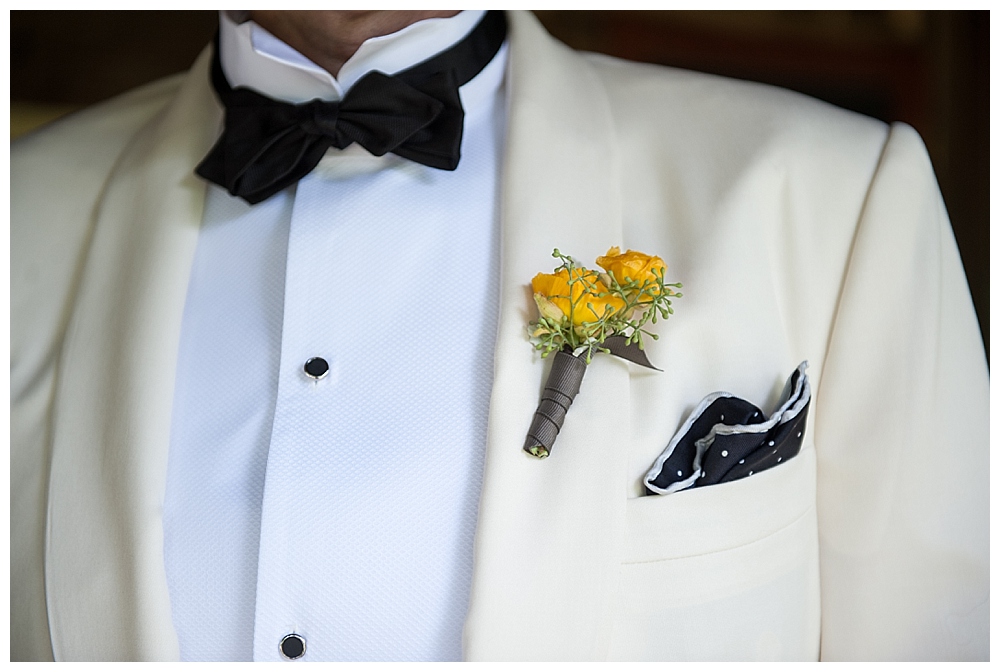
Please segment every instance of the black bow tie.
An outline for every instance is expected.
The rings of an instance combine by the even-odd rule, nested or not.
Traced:
[[[391,77],[375,70],[363,76],[338,103],[316,99],[299,105],[274,100],[245,87],[231,88],[222,70],[217,36],[212,68],[212,83],[225,109],[224,133],[196,169],[197,174],[255,205],[308,175],[330,146],[342,149],[356,142],[376,157],[390,153],[442,170],[454,170],[459,163],[464,114],[457,89],[477,75],[494,58],[506,35],[506,21],[502,11],[490,11],[465,38],[446,51]]]

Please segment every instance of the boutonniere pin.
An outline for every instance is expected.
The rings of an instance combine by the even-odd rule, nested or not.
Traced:
[[[595,260],[603,272],[587,269],[556,249],[552,255],[562,262],[551,274],[539,273],[531,281],[539,316],[527,326],[533,342],[543,358],[555,352],[553,364],[524,445],[524,450],[535,457],[544,458],[549,455],[569,408],[579,391],[587,366],[597,352],[608,353],[647,367],[654,368],[643,351],[645,335],[655,340],[659,337],[644,328],[649,323],[668,318],[673,312],[670,299],[680,297],[681,283],[664,283],[664,277],[667,267],[661,258],[630,250],[622,254],[617,246]]]

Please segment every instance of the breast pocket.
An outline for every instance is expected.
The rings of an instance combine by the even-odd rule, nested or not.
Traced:
[[[815,508],[815,449],[808,443],[795,458],[782,465],[736,481],[664,495],[635,498],[627,501],[625,550],[621,573],[621,589],[612,655],[615,659],[664,660],[746,660],[817,659],[819,651],[819,590],[817,526]]]

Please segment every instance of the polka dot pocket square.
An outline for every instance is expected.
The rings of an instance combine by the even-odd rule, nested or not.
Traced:
[[[777,410],[767,418],[759,408],[743,399],[724,392],[716,392],[705,397],[691,413],[660,455],[644,478],[647,494],[669,494],[686,489],[733,481],[779,465],[797,455],[801,447],[811,394],[808,378],[805,372],[808,362],[804,362],[790,375]]]

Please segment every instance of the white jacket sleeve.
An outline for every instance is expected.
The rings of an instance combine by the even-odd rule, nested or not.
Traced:
[[[989,656],[989,401],[988,371],[976,318],[950,224],[923,144],[912,127],[893,126],[857,228],[819,387],[816,392],[815,441],[817,450],[822,602],[821,658],[832,660],[987,660]]]

